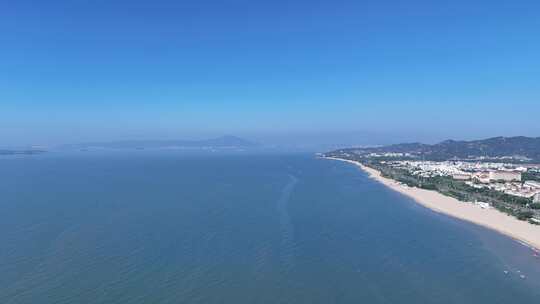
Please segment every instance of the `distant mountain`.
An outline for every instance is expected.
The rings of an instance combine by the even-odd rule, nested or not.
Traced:
[[[43,150],[28,149],[22,150],[0,149],[0,155],[27,155],[43,153],[46,152]]]
[[[86,143],[65,145],[60,148],[75,149],[102,148],[119,149],[146,149],[169,148],[246,148],[257,147],[259,144],[234,136],[225,136],[217,138],[202,140],[135,140],[123,141],[101,142]]]
[[[344,152],[349,152],[360,155],[374,153],[408,153],[414,157],[422,157],[428,160],[466,159],[481,158],[488,159],[507,158],[540,161],[540,137],[535,138],[531,137],[517,136],[519,137],[496,137],[487,139],[470,141],[463,141],[447,140],[433,145],[418,143],[410,143],[368,148],[353,148],[337,150]]]

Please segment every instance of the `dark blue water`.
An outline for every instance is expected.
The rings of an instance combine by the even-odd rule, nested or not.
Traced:
[[[56,153],[27,157],[5,157],[0,160],[0,303],[341,303],[537,303],[540,298],[540,263],[525,246],[488,230],[432,212],[368,179],[364,173],[347,164],[314,158],[310,155],[213,155],[189,155],[177,152],[141,152],[126,153],[81,152],[69,155]]]

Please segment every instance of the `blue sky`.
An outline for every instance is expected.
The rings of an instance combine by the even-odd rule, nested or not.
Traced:
[[[373,144],[403,141],[435,141],[448,138],[467,139],[503,135],[540,136],[540,2],[536,1],[269,1],[112,1],[21,1],[0,1],[0,139],[3,145],[52,144],[101,140],[195,138],[233,134],[271,143],[342,143]]]

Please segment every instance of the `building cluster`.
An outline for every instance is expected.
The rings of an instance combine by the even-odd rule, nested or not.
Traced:
[[[365,156],[369,158],[396,158],[406,157],[410,157],[414,156],[410,153],[389,152],[383,152],[381,153],[370,153],[366,155]]]
[[[493,183],[487,184],[483,184],[479,187],[485,187],[491,189],[505,193],[510,195],[528,198],[532,198],[536,201],[540,194],[540,184],[529,184],[529,182],[522,183],[520,182],[503,182],[499,181]],[[478,187],[480,186],[472,182],[466,182],[470,185],[474,187]]]
[[[532,198],[536,202],[540,202],[540,182],[534,181],[522,181],[522,174],[528,171],[540,170],[540,168],[535,166],[519,166],[511,164],[482,162],[471,162],[449,161],[440,162],[430,161],[392,161],[386,163],[390,166],[401,169],[405,169],[413,175],[427,178],[441,176],[451,177],[455,180],[460,180],[465,182],[470,186],[476,188],[487,188],[502,192],[510,195],[528,198]]]

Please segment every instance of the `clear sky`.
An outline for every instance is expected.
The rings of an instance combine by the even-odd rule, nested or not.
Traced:
[[[359,1],[281,1],[234,1],[98,0],[32,1],[0,1],[0,145],[69,143],[100,140],[198,138],[231,134],[273,143],[383,143],[410,140],[431,142],[448,138],[467,139],[503,135],[540,136],[540,1],[455,0],[451,1]]]

